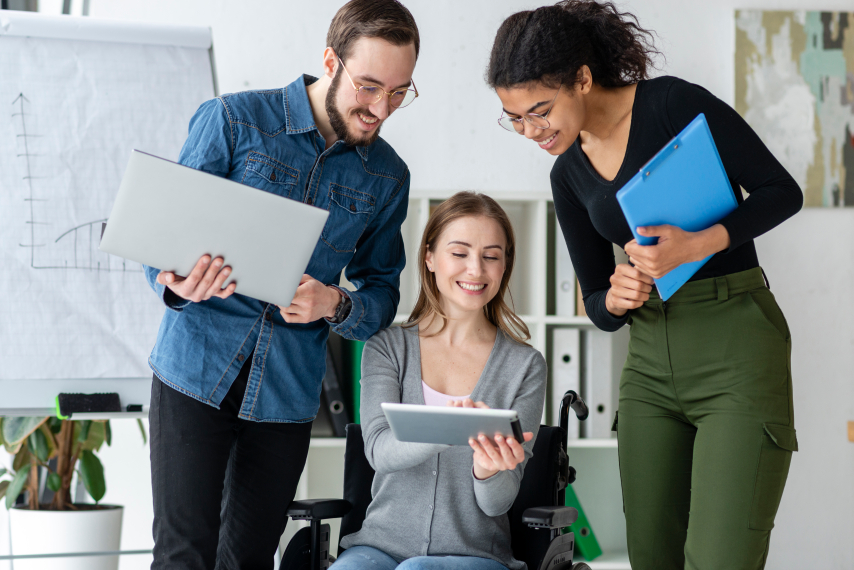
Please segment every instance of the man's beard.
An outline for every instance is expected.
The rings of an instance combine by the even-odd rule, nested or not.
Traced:
[[[336,97],[341,81],[342,69],[340,65],[338,71],[333,78],[327,93],[325,104],[325,108],[330,121],[331,126],[336,136],[350,146],[368,146],[374,142],[379,136],[381,125],[378,125],[374,131],[367,133],[362,137],[357,137],[352,134],[348,128],[343,116],[338,109],[336,105]],[[368,111],[364,114],[372,116],[374,115]]]

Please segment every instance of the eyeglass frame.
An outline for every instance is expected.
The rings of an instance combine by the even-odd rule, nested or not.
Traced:
[[[555,94],[547,111],[542,115],[535,113],[528,113],[517,118],[513,118],[504,114],[506,113],[503,109],[501,115],[497,121],[499,125],[504,131],[510,131],[501,124],[501,120],[505,117],[512,122],[518,123],[521,125],[523,120],[525,120],[535,128],[542,130],[550,128],[550,123],[547,117],[553,108],[557,97],[562,87],[562,81]],[[535,117],[543,119],[546,123],[546,127],[540,127],[534,124],[528,117]],[[512,132],[520,135],[524,135],[524,125],[522,125],[522,129],[518,130],[514,127]]]
[[[406,88],[402,89],[398,89],[390,92],[386,91],[381,87],[377,85],[364,85],[356,88],[355,84],[340,57],[336,55],[352,86],[356,92],[355,95],[358,103],[358,92],[364,87],[372,87],[378,89],[383,94],[388,97],[389,104],[396,109],[404,108],[412,103],[415,99],[403,107],[393,105],[391,102],[391,95],[400,91],[413,91],[416,99],[419,95],[418,91],[413,79],[411,77],[410,79],[413,89]],[[381,94],[371,105],[379,102],[382,98]]]

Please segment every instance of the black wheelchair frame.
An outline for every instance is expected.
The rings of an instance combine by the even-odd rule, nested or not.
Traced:
[[[514,557],[527,563],[529,570],[591,570],[583,563],[573,564],[574,533],[562,531],[577,520],[578,513],[575,508],[565,506],[565,488],[575,480],[576,472],[569,464],[567,452],[567,427],[570,408],[582,422],[588,415],[587,406],[577,393],[570,390],[565,393],[561,401],[558,426],[540,426],[532,457],[527,464],[517,497],[508,515],[511,525],[511,541]],[[310,526],[299,530],[288,545],[282,557],[280,570],[325,570],[335,559],[329,555],[330,526],[322,521],[327,519],[342,518],[341,537],[360,529],[371,500],[371,485],[374,473],[365,456],[361,428],[358,424],[349,424],[346,432],[344,499],[314,499],[293,501],[286,514],[294,520],[307,520]],[[550,485],[542,485],[544,480],[552,481]]]

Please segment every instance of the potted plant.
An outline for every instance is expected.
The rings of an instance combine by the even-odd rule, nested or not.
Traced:
[[[5,498],[6,507],[10,510],[11,542],[13,555],[119,551],[123,507],[99,504],[106,491],[103,467],[96,454],[104,444],[111,445],[111,433],[109,420],[63,420],[53,417],[0,417],[0,442],[13,457],[11,468],[0,466],[0,499]],[[118,556],[91,556],[63,558],[61,567],[68,570],[118,570]],[[15,570],[38,570],[57,567],[57,559],[16,559]],[[73,503],[71,496],[72,480],[75,472],[95,503]],[[142,422],[138,420],[144,442],[146,438]],[[17,504],[23,494],[23,504]]]

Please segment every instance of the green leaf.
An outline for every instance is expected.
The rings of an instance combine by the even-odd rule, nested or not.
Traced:
[[[29,471],[25,469],[23,469],[17,472],[11,483],[8,487],[6,494],[6,508],[8,509],[12,507],[24,488]]]
[[[4,476],[7,472],[8,472],[6,468],[0,468],[0,477]]]
[[[23,445],[20,450],[15,456],[13,462],[13,470],[17,472],[21,470],[25,470],[29,467],[30,459],[30,454],[29,449],[27,445]]]
[[[83,420],[78,422],[79,428],[79,433],[77,439],[78,442],[85,442],[88,438],[92,423],[92,420]]]
[[[49,489],[55,493],[58,492],[61,486],[61,477],[56,473],[52,472],[48,475],[46,483]]]
[[[2,499],[6,494],[8,488],[10,484],[10,480],[7,480],[0,482],[0,499]]]
[[[79,474],[87,491],[96,503],[102,499],[106,491],[103,467],[97,456],[91,450],[85,450],[80,454],[79,465]]]
[[[62,425],[63,420],[56,417],[50,417],[47,423],[47,425],[51,432],[56,435],[61,431]]]
[[[45,463],[48,459],[50,449],[46,438],[43,432],[39,428],[29,436],[28,443],[29,447],[39,461]]]
[[[88,433],[88,437],[84,440],[82,440],[81,449],[93,451],[98,451],[105,441],[106,437],[105,421],[91,421]],[[79,437],[77,441],[81,441]]]
[[[144,424],[143,423],[141,419],[137,418],[137,423],[141,433],[143,440],[143,444],[146,445],[147,443],[147,435]]]
[[[56,438],[54,434],[49,427],[48,423],[44,423],[38,430],[44,435],[48,448],[48,457],[49,459],[55,456],[57,451],[57,445]]]
[[[112,445],[111,444],[112,435],[110,422],[111,421],[107,420],[104,425],[105,433],[105,441],[108,446]]]
[[[48,418],[44,417],[6,417],[2,423],[3,439],[11,446],[23,441],[42,424],[46,422]]]

